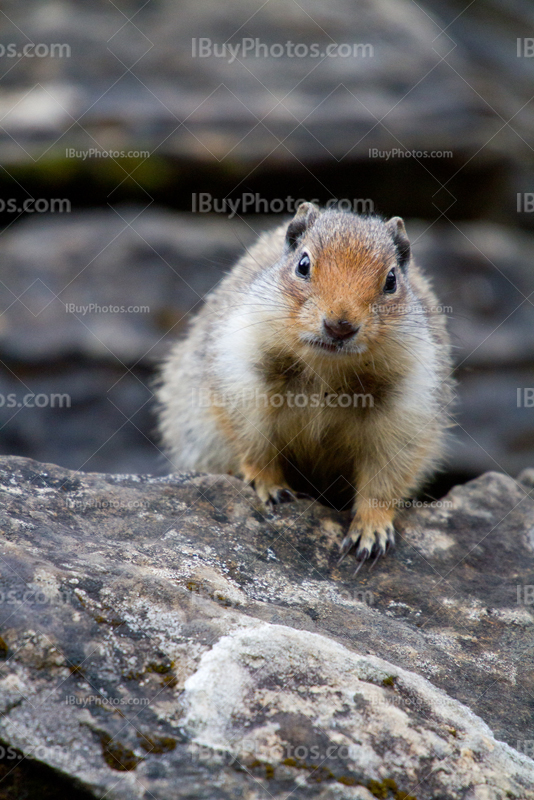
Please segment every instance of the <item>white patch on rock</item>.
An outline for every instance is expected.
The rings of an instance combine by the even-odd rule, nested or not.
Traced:
[[[12,517],[11,516],[10,521],[12,525],[31,530],[35,529],[35,525],[34,524],[17,518]]]
[[[495,738],[488,726],[470,710],[416,674],[400,669],[377,657],[360,655],[324,636],[279,625],[258,622],[222,637],[200,660],[199,667],[185,682],[183,699],[185,711],[183,726],[193,740],[191,747],[230,753],[244,765],[253,760],[283,770],[289,748],[301,747],[300,774],[304,764],[327,758],[327,753],[309,753],[312,741],[321,741],[340,755],[328,761],[332,773],[359,775],[365,781],[394,778],[403,792],[431,773],[433,791],[444,796],[483,797],[482,787],[492,788],[495,798],[508,791],[523,797],[527,786],[534,792],[534,762]],[[295,721],[289,733],[287,720]]]
[[[456,540],[451,536],[438,529],[434,529],[429,527],[412,527],[406,526],[404,534],[410,543],[424,556],[430,557],[434,556],[440,552],[445,552],[456,544]]]

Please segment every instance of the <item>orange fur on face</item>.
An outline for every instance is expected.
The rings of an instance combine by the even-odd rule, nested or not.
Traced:
[[[304,241],[292,261],[288,263],[284,276],[284,287],[292,302],[291,316],[298,334],[323,336],[323,320],[346,320],[359,330],[357,336],[358,343],[372,347],[374,341],[377,345],[382,338],[380,320],[388,310],[403,300],[406,294],[406,287],[396,261],[393,249],[368,247],[363,240],[360,246],[337,240],[325,246],[314,240],[313,231],[309,241]],[[310,256],[312,267],[309,280],[302,280],[295,273],[295,266],[304,251]],[[395,294],[384,294],[383,289],[389,270],[396,268],[397,288]]]

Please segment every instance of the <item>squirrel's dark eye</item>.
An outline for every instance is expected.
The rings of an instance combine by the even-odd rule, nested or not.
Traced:
[[[311,264],[309,256],[307,254],[303,254],[300,259],[296,268],[296,274],[300,277],[306,278],[309,277]]]
[[[383,291],[386,293],[393,293],[396,291],[397,285],[395,271],[392,269],[387,275]]]

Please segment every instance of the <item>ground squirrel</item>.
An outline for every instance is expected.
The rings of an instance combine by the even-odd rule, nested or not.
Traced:
[[[184,340],[176,344],[162,370],[158,394],[162,440],[176,469],[236,474],[254,486],[263,503],[274,504],[294,499],[302,492],[338,506],[351,503],[354,517],[340,548],[341,559],[353,548],[360,565],[368,558],[383,555],[394,542],[394,517],[400,502],[420,486],[440,460],[451,392],[449,339],[431,285],[411,259],[411,250],[402,219],[359,215],[302,203],[291,221],[263,234],[210,294]]]

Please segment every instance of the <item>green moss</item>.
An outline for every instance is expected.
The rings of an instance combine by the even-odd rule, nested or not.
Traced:
[[[147,752],[153,754],[159,754],[172,751],[176,748],[177,741],[173,737],[167,736],[158,736],[150,737],[139,733],[138,736],[142,748]]]
[[[392,797],[395,800],[418,800],[415,796],[410,795],[398,789],[397,784],[394,779],[386,778],[381,782],[374,780],[370,780],[367,785],[368,790],[372,795],[380,800],[387,800]]]
[[[232,604],[231,600],[223,595],[222,595],[218,593],[214,593],[211,597],[212,599],[220,605],[224,607],[230,607]]]
[[[343,785],[349,786],[353,786],[358,785],[356,779],[352,777],[348,776],[342,776],[338,778],[337,777],[337,782]]]
[[[174,661],[165,663],[157,662],[150,662],[143,673],[142,672],[131,670],[123,675],[126,680],[134,680],[139,681],[148,673],[152,673],[164,676],[160,684],[164,687],[174,688],[178,682],[172,671],[174,667]]]
[[[129,680],[134,680],[138,681],[141,680],[144,674],[145,673],[141,672],[131,670],[123,676],[126,678],[124,679]]]
[[[386,676],[388,677],[384,678],[382,682],[383,686],[390,687],[394,687],[396,679],[396,676]]]
[[[165,674],[170,673],[174,666],[174,662],[163,663],[151,662],[147,667],[146,671],[155,673],[160,674]]]
[[[232,601],[218,591],[212,591],[207,587],[195,581],[189,581],[186,585],[187,590],[198,594],[202,593],[205,597],[214,601],[224,607],[228,607],[232,605]]]
[[[119,182],[124,182],[125,188],[139,192],[141,187],[148,191],[166,187],[177,177],[175,168],[173,169],[167,160],[156,155],[149,157],[116,158],[98,157],[82,159],[66,158],[63,150],[35,162],[12,166],[11,173],[16,180],[51,186],[66,186],[73,183],[83,184],[84,182],[105,187],[115,188]]]
[[[131,771],[135,770],[139,762],[144,759],[135,756],[132,750],[128,748],[121,743],[112,739],[109,735],[104,733],[100,736],[103,758],[110,768],[119,771]]]
[[[123,183],[125,189],[135,189],[139,191],[140,185],[147,191],[160,189],[168,185],[171,178],[167,163],[162,159],[153,156],[147,159],[139,157],[135,158],[102,158],[86,159],[85,164],[85,171],[89,173],[95,182],[106,187],[112,185],[114,189],[118,183]]]
[[[288,757],[281,762],[284,766],[309,772],[308,780],[313,782],[320,783],[333,780],[345,786],[364,785],[354,777],[349,775],[336,776],[329,768],[312,763],[308,763],[292,757]],[[397,784],[393,779],[387,778],[382,781],[371,780],[367,783],[367,787],[371,794],[380,800],[417,800],[417,798],[398,789]],[[248,765],[248,769],[264,769],[266,777],[274,777],[274,767],[256,759]]]
[[[124,624],[125,624],[124,620],[116,618],[112,618],[110,619],[105,617],[101,615],[97,615],[94,617],[96,624],[104,624],[109,625],[113,627],[119,627]]]
[[[249,769],[259,769],[263,770],[266,779],[271,779],[275,777],[275,766],[267,762],[264,762],[258,759],[255,759],[248,765]]]
[[[370,780],[367,785],[368,790],[372,795],[380,800],[387,800],[388,794],[389,792],[388,787],[384,786],[383,782],[379,782],[375,780]]]

